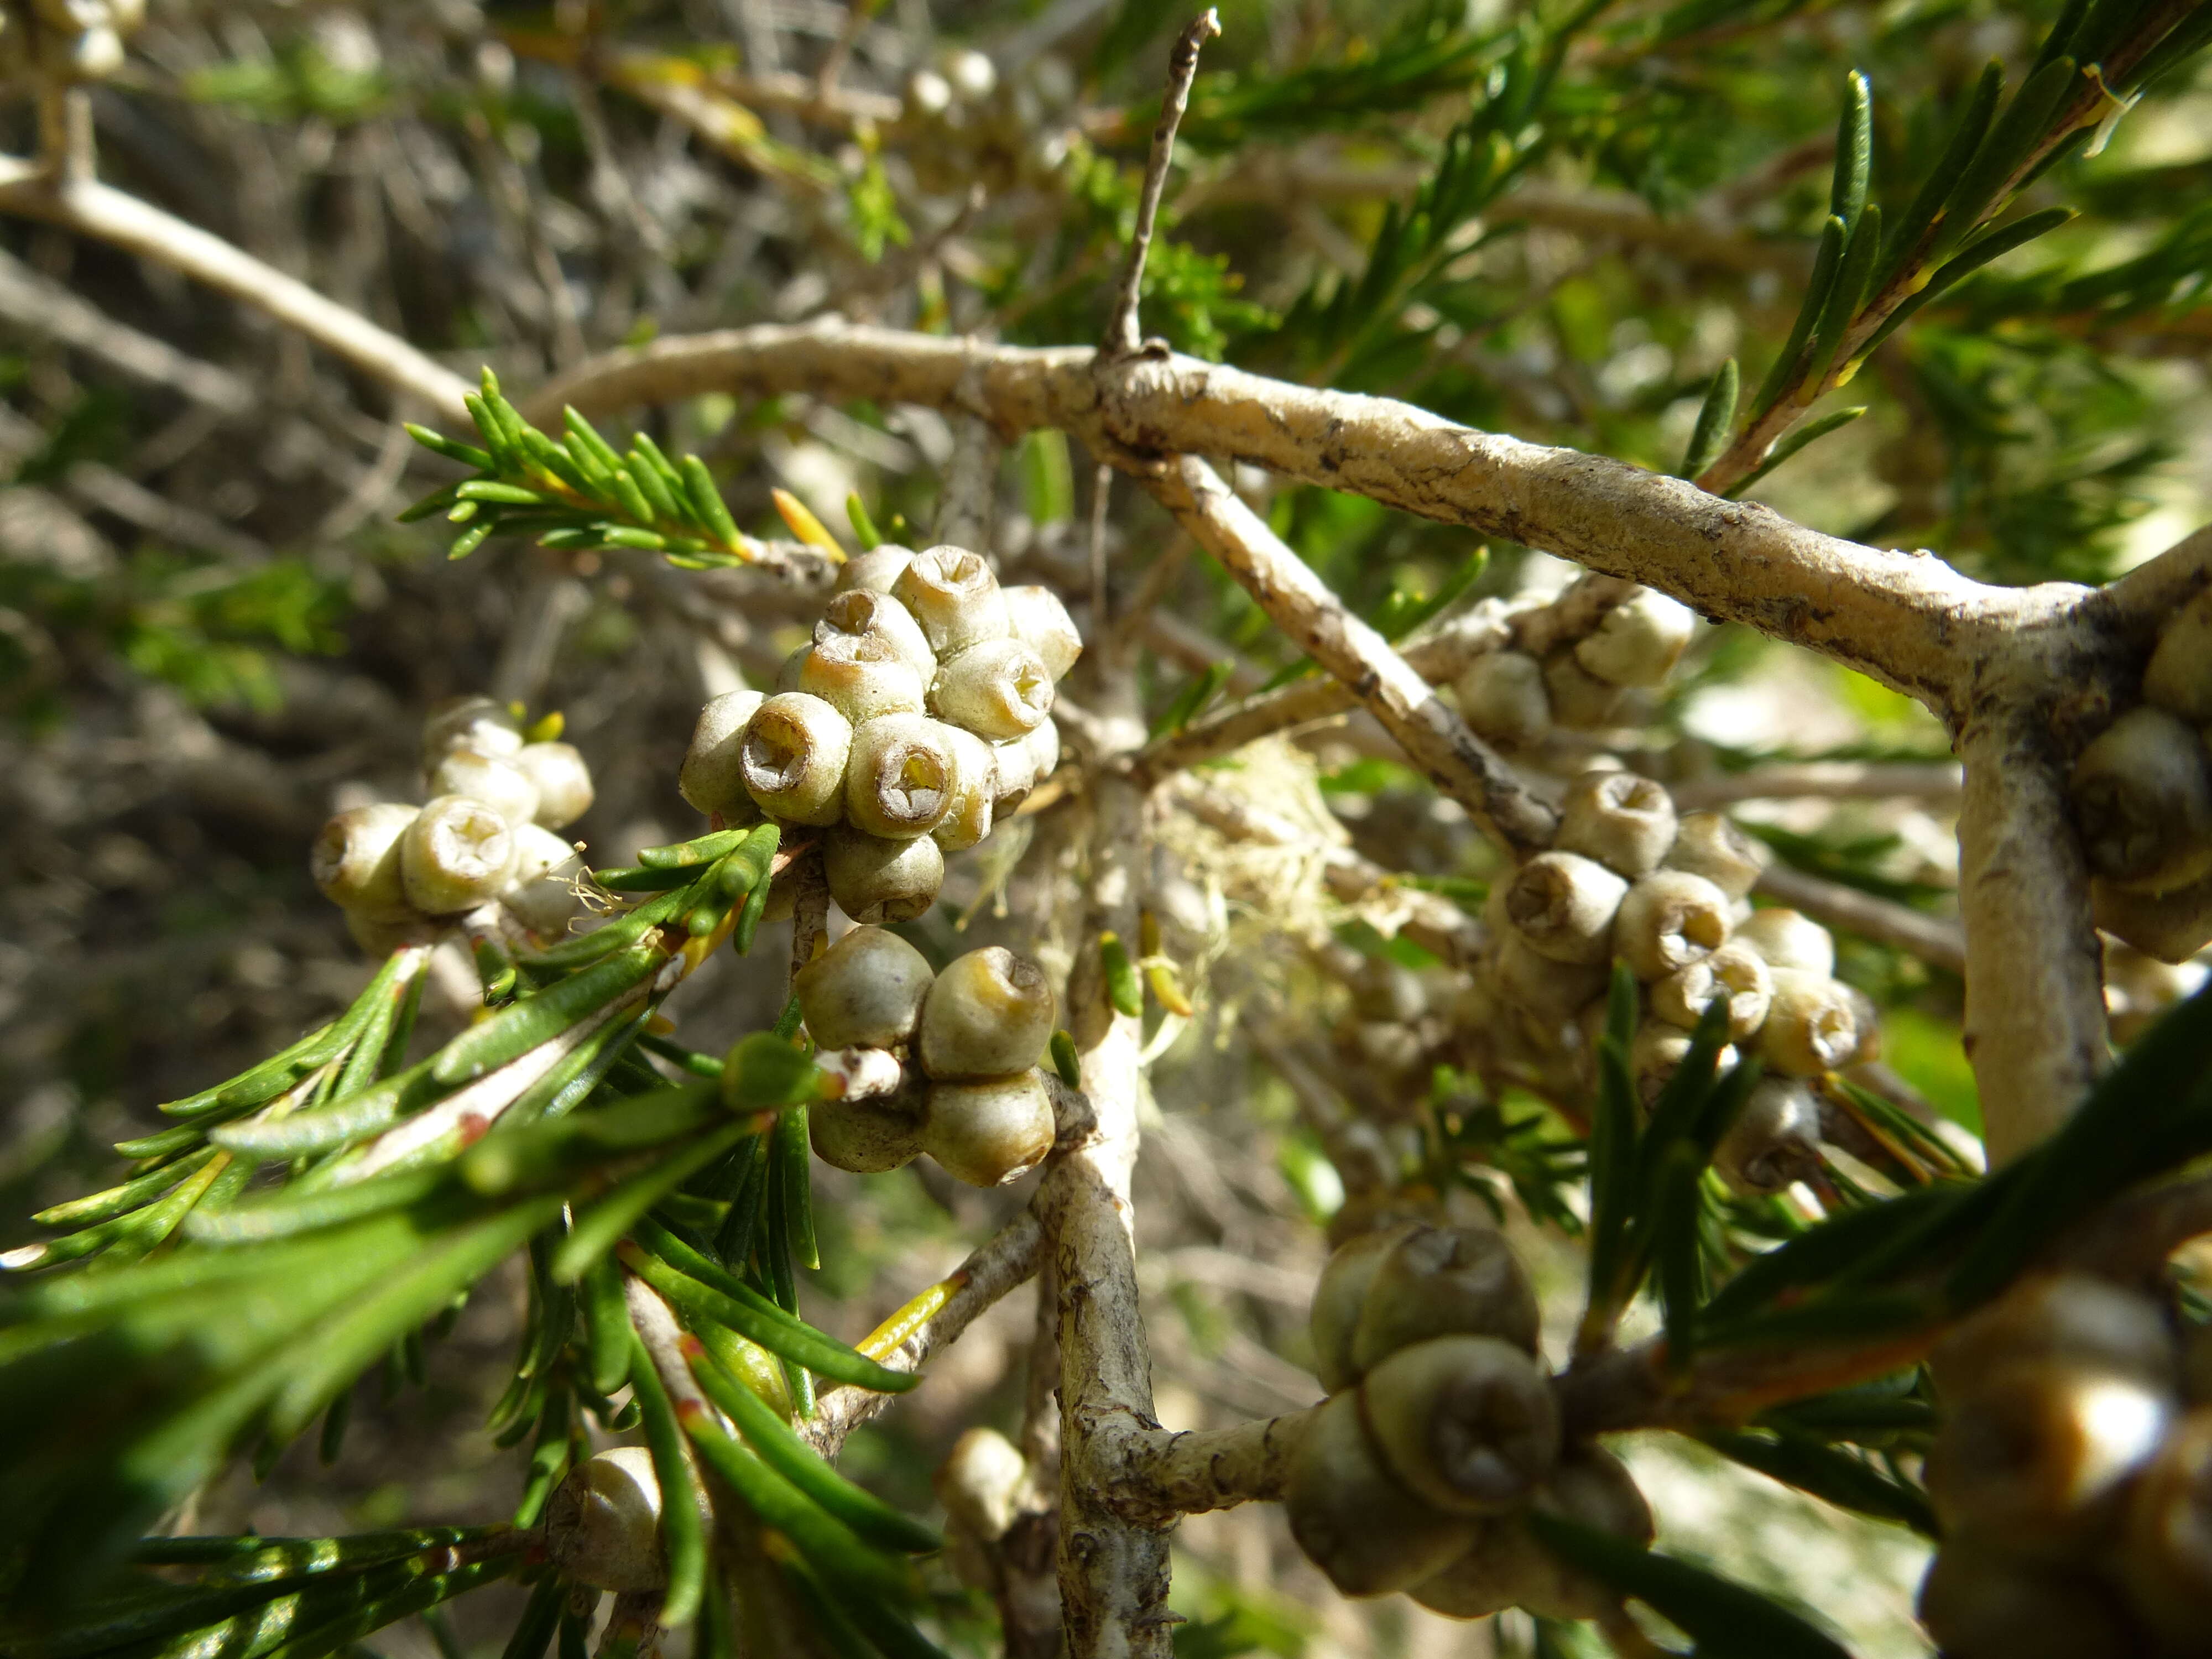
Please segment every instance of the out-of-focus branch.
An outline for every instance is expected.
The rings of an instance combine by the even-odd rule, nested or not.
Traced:
[[[466,382],[398,337],[220,238],[126,194],[90,180],[57,184],[35,164],[12,157],[0,157],[0,210],[30,216],[110,243],[250,304],[335,355],[368,377],[427,404],[444,420],[465,423]]]
[[[1815,799],[1914,799],[1940,807],[1956,805],[1963,788],[1961,769],[1954,763],[1828,762],[1771,765],[1691,780],[1670,786],[1675,804],[1682,811],[1711,809],[1747,800]]]
[[[1279,629],[1352,690],[1425,774],[1511,850],[1525,853],[1547,845],[1557,824],[1554,811],[1530,792],[1382,637],[1353,614],[1206,463],[1187,456],[1147,483],[1153,494],[1252,595]]]
[[[1830,927],[1853,933],[1876,942],[1897,946],[1934,965],[1958,974],[1966,971],[1966,942],[1959,925],[1852,887],[1775,863],[1760,872],[1756,890]]]

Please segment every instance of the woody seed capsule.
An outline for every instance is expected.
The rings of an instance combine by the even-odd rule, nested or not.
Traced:
[[[910,663],[883,635],[828,633],[811,647],[799,665],[796,690],[821,698],[855,726],[884,715],[921,713],[925,704],[925,683]]]
[[[1054,702],[1054,684],[1041,658],[1024,643],[1010,638],[976,643],[944,662],[928,691],[929,708],[938,714],[989,739],[1011,740],[1023,738],[1048,718]]]
[[[1051,1038],[1057,1003],[1042,968],[1002,947],[994,946],[969,952],[950,962],[931,986],[921,1014],[918,1053],[925,1072],[933,1079],[990,1076],[1018,1073],[1037,1064]]]
[[[2189,1414],[2167,1437],[2129,1495],[2118,1559],[2119,1578],[2133,1610],[2175,1652],[2202,1651],[2212,1608],[2212,1413],[2201,1409]]]
[[[1627,890],[1627,882],[1604,866],[1575,853],[1553,851],[1538,854],[1523,864],[1507,885],[1504,903],[1506,918],[1532,951],[1561,963],[1588,964],[1606,962],[1611,955],[1613,921]]]
[[[1042,1160],[1052,1147],[1056,1129],[1049,1095],[1039,1074],[1034,1069],[1016,1075],[967,1081],[931,1082],[921,1132],[921,1147],[956,1178],[971,1185],[988,1188],[1012,1182]]]
[[[982,641],[1006,637],[1011,629],[1006,604],[994,574],[977,554],[951,546],[939,546],[917,554],[892,585],[892,594],[913,614],[939,659],[947,658]]]
[[[2093,915],[2096,926],[2157,960],[2178,965],[2187,962],[2212,941],[2212,876],[2156,894],[2131,891],[2100,879],[2092,883]]]
[[[623,1446],[600,1453],[573,1469],[547,1502],[544,1530],[547,1551],[556,1568],[567,1577],[599,1589],[629,1592],[658,1589],[666,1583],[666,1565],[659,1528],[662,1499],[648,1450],[641,1446]]]
[[[428,793],[437,796],[465,796],[486,804],[512,825],[533,822],[539,805],[538,789],[525,772],[510,760],[465,747],[450,750],[429,775]]]
[[[1048,588],[1026,584],[1003,589],[1012,635],[1036,654],[1054,682],[1065,677],[1082,653],[1083,642],[1063,601]]]
[[[1607,613],[1595,630],[1575,644],[1573,654],[1577,663],[1596,680],[1610,686],[1645,688],[1659,686],[1673,669],[1692,638],[1696,614],[1668,597],[1645,588]]]
[[[1636,881],[1624,899],[1615,922],[1614,947],[1639,980],[1658,981],[1714,951],[1728,940],[1730,927],[1729,899],[1707,880],[1682,872],[1660,871]]]
[[[766,699],[750,719],[739,750],[739,773],[750,795],[763,812],[791,822],[818,827],[836,823],[844,811],[844,777],[854,732],[850,722],[824,700],[802,693],[785,693]]]
[[[510,755],[522,746],[522,738],[515,716],[506,706],[487,696],[474,694],[447,699],[434,706],[425,720],[422,734],[423,768],[428,772],[453,748],[468,747],[488,755]]]
[[[746,788],[740,759],[747,724],[766,699],[762,692],[742,688],[712,698],[701,710],[679,773],[678,788],[684,799],[702,814],[720,814],[726,824],[745,824],[757,820],[758,809]]]
[[[1643,1104],[1650,1105],[1684,1060],[1693,1043],[1690,1032],[1673,1024],[1655,1018],[1645,1020],[1638,1030],[1631,1048],[1631,1066]],[[1722,1048],[1717,1057],[1717,1069],[1723,1073],[1739,1061],[1736,1049],[1731,1046]]]
[[[2148,1388],[2166,1393],[2177,1386],[2176,1343],[2158,1304],[2148,1297],[2083,1272],[2068,1271],[2033,1274],[1953,1328],[1929,1354],[1929,1370],[1939,1392],[1948,1396],[1965,1395],[2002,1366],[2022,1361],[2040,1361],[2108,1370],[2136,1377]]]
[[[1856,1017],[1850,1000],[1837,982],[1825,976],[1797,969],[1771,969],[1773,991],[1768,1016],[1759,1034],[1758,1054],[1771,1069],[1795,1076],[1815,1076],[1850,1062],[1859,1045]]]
[[[549,741],[526,744],[513,756],[513,763],[535,787],[538,794],[535,823],[552,831],[564,829],[582,817],[592,805],[596,795],[589,769],[580,750],[567,743]]]
[[[2029,1560],[1979,1539],[1948,1537],[1934,1559],[1918,1594],[1917,1610],[1927,1630],[1952,1659],[2136,1659],[2140,1650],[2129,1620],[2109,1591],[2094,1577],[2041,1560]]]
[[[848,916],[856,922],[875,924],[914,920],[927,913],[935,902],[943,883],[943,852],[927,835],[889,841],[839,823],[824,838],[824,872],[831,896]]]
[[[1552,726],[1552,711],[1541,665],[1532,656],[1513,651],[1493,651],[1479,655],[1461,675],[1454,687],[1462,714],[1470,727],[1484,738],[1506,747],[1527,747],[1541,740]]]
[[[2123,715],[2084,750],[2075,763],[2069,784],[2089,862],[2097,873],[2119,885],[2157,892],[2193,882],[2212,868],[2212,762],[2194,730],[2165,709],[2146,705]]]
[[[908,1042],[915,1035],[924,1000],[934,976],[927,959],[913,945],[881,927],[864,926],[852,929],[793,975],[793,984],[808,1032],[820,1049],[861,1047],[891,1048]]]
[[[1670,796],[1660,784],[1626,772],[1592,771],[1575,780],[1562,799],[1558,848],[1589,857],[1632,879],[1656,870],[1678,836],[1678,823]]]
[[[1800,970],[1826,977],[1832,973],[1834,963],[1834,942],[1826,929],[1796,910],[1778,908],[1759,909],[1735,927],[1730,939],[1756,952],[1771,969]]]
[[[419,809],[396,803],[381,803],[350,809],[332,817],[319,832],[311,851],[310,873],[319,890],[338,906],[373,921],[402,921],[414,913],[403,888],[399,842]]]
[[[1651,995],[1652,1012],[1661,1018],[1693,1030],[1707,1006],[1717,995],[1726,999],[1730,1040],[1742,1041],[1759,1030],[1768,1017],[1772,996],[1771,974],[1765,962],[1747,945],[1733,938],[1708,956],[1688,963],[1654,986]]]
[[[1352,1341],[1370,1289],[1384,1260],[1398,1243],[1422,1224],[1407,1222],[1355,1236],[1339,1246],[1330,1255],[1317,1280],[1310,1313],[1310,1334],[1315,1352],[1316,1374],[1325,1390],[1333,1394],[1357,1381],[1360,1370],[1352,1359]]]
[[[890,596],[897,581],[915,556],[913,550],[885,542],[847,561],[840,568],[836,586],[839,593],[857,590],[868,590]]]
[[[1314,1413],[1291,1457],[1283,1497],[1291,1533],[1301,1548],[1343,1595],[1357,1597],[1389,1594],[1432,1577],[1473,1547],[1481,1524],[1472,1516],[1446,1512],[1419,1500],[1386,1469],[1364,1423],[1359,1394],[1349,1390],[1334,1395]]]
[[[402,882],[410,904],[428,915],[443,915],[470,909],[496,896],[508,884],[516,860],[516,842],[505,819],[486,804],[464,796],[448,795],[432,799],[406,827],[399,843]]]
[[[1605,1584],[1567,1564],[1543,1546],[1517,1514],[1488,1524],[1473,1550],[1442,1574],[1413,1588],[1412,1598],[1434,1611],[1462,1619],[1479,1618],[1515,1605],[1540,1617],[1564,1620],[1598,1620],[1617,1607],[1620,1597]],[[1566,1448],[1533,1499],[1532,1507],[1642,1546],[1649,1546],[1656,1533],[1650,1509],[1625,1466],[1607,1450],[1588,1444]]]
[[[935,656],[919,625],[902,605],[885,593],[858,587],[839,592],[829,602],[813,635],[816,644],[837,635],[876,638],[913,668],[925,687],[934,676],[938,666]]]
[[[867,720],[854,729],[845,775],[846,817],[855,828],[887,840],[928,835],[950,811],[954,798],[957,763],[948,726],[924,716],[903,713]]]
[[[1732,898],[1742,898],[1750,892],[1771,858],[1765,848],[1721,812],[1700,811],[1681,816],[1674,841],[1664,860],[1666,866],[1703,876]]]
[[[581,866],[574,845],[553,831],[534,823],[515,826],[516,859],[510,883],[500,896],[501,902],[530,932],[544,936],[560,932],[578,911],[580,902],[570,878]]]
[[[954,763],[949,810],[931,832],[942,850],[950,854],[975,847],[988,836],[993,826],[998,765],[991,745],[960,726],[945,725],[944,730]]]
[[[1818,1171],[1820,1161],[1820,1109],[1808,1087],[1794,1078],[1769,1078],[1758,1084],[1715,1151],[1714,1165],[1731,1190],[1741,1195],[1775,1193]]]
[[[1352,1370],[1363,1375],[1397,1351],[1438,1336],[1468,1334],[1497,1338],[1533,1353],[1537,1344],[1539,1312],[1533,1288],[1503,1235],[1490,1228],[1420,1226],[1406,1233],[1382,1256],[1370,1279],[1350,1344]]]
[[[1624,696],[1620,688],[1597,678],[1581,665],[1569,649],[1561,649],[1543,660],[1543,680],[1553,717],[1558,724],[1574,728],[1600,727],[1613,718]]]
[[[2166,622],[2146,666],[2142,690],[2148,701],[2196,725],[2212,723],[2212,589],[2203,589]]]
[[[922,1151],[920,1125],[910,1115],[872,1100],[826,1102],[814,1105],[809,1112],[809,1138],[814,1153],[834,1167],[855,1173],[881,1173],[903,1167]]]
[[[1469,1515],[1499,1515],[1524,1501],[1551,1470],[1559,1455],[1561,1425],[1549,1377],[1525,1350],[1492,1337],[1458,1335],[1438,1337],[1394,1352],[1364,1375],[1356,1391],[1384,1466],[1419,1498],[1437,1508]]]

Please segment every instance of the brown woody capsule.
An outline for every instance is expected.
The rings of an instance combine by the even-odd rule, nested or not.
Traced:
[[[1003,588],[1012,635],[1038,655],[1054,682],[1063,678],[1080,656],[1084,644],[1063,601],[1052,591],[1041,586],[1027,585]]]
[[[1597,681],[1613,687],[1647,688],[1659,686],[1672,671],[1692,638],[1696,614],[1676,601],[1647,588],[1607,612],[1596,629],[1573,647],[1574,659]]]
[[[2129,1498],[2116,1559],[2118,1578],[2136,1613],[2172,1653],[2203,1653],[2212,1637],[2212,1412],[2199,1409],[2179,1423],[2136,1482]]]
[[[1710,882],[1683,872],[1660,871],[1636,881],[1625,897],[1615,922],[1614,947],[1638,979],[1650,982],[1662,980],[1727,943],[1731,927],[1730,900]]]
[[[398,922],[415,914],[404,890],[399,846],[404,832],[417,815],[418,808],[395,803],[378,803],[339,812],[326,822],[311,848],[310,873],[319,890],[338,906],[370,921]]]
[[[1508,1516],[1488,1524],[1475,1548],[1448,1571],[1411,1591],[1414,1600],[1449,1616],[1472,1619],[1515,1605],[1542,1618],[1594,1620],[1618,1607],[1619,1594],[1563,1561],[1543,1546],[1519,1516]],[[1651,1510],[1624,1465],[1600,1447],[1584,1445],[1568,1447],[1533,1499],[1533,1507],[1648,1547],[1655,1534]]]
[[[2177,1385],[2175,1340],[2156,1302],[2146,1295],[2087,1273],[2071,1271],[2034,1274],[1953,1328],[1929,1354],[1930,1373],[1940,1392],[1948,1395],[1968,1394],[1985,1376],[2002,1366],[2022,1361],[2045,1361],[2107,1370],[2133,1376],[2156,1391],[2170,1391]]]
[[[1750,892],[1771,857],[1764,847],[1721,812],[1698,811],[1681,816],[1674,843],[1663,860],[1666,866],[1705,877],[1731,898],[1741,899]]]
[[[1561,1439],[1556,1398],[1545,1370],[1522,1348],[1490,1336],[1442,1336],[1397,1351],[1366,1373],[1355,1391],[1384,1466],[1423,1502],[1450,1511],[1472,1515],[1499,1515],[1526,1501],[1556,1462]]]
[[[1003,947],[992,946],[964,954],[948,963],[932,985],[921,1010],[917,1050],[922,1066],[931,1079],[986,1078],[1021,1072],[1037,1064],[1051,1038],[1057,1003],[1042,969]]]
[[[1587,772],[1572,782],[1562,801],[1558,848],[1589,857],[1632,879],[1656,870],[1677,838],[1678,823],[1670,796],[1661,785],[1628,772]]]
[[[934,976],[927,958],[912,944],[878,927],[859,927],[849,931],[793,975],[793,987],[809,1033],[818,1048],[827,1049],[861,1047],[892,1048],[909,1042],[916,1030],[923,1002]]]
[[[1759,1034],[1758,1053],[1771,1070],[1796,1076],[1815,1076],[1850,1062],[1860,1046],[1856,1013],[1850,999],[1838,982],[1823,975],[1790,969],[1771,969],[1773,989],[1768,1016]]]
[[[649,1452],[644,1447],[623,1446],[602,1452],[573,1469],[547,1502],[544,1533],[548,1555],[562,1576],[596,1589],[622,1592],[653,1590],[666,1583],[666,1566],[659,1531],[662,1499]]]
[[[968,1081],[933,1082],[929,1087],[921,1133],[921,1147],[957,1179],[976,1187],[994,1187],[1017,1179],[1044,1158],[1054,1143],[1055,1124],[1049,1095],[1039,1074],[1032,1069],[1017,1075]]]
[[[925,683],[909,663],[880,635],[830,633],[811,647],[798,670],[797,691],[821,698],[856,726],[884,715],[920,713],[926,704]]]
[[[1011,629],[1006,604],[994,574],[977,554],[951,546],[938,546],[917,554],[893,584],[891,593],[912,613],[939,659],[948,658],[984,641],[1005,638]]]
[[[466,747],[490,755],[508,755],[523,746],[517,719],[507,707],[485,696],[469,695],[449,699],[434,705],[426,718],[422,732],[422,760],[426,773],[451,749]]]
[[[789,822],[820,828],[838,823],[845,809],[844,780],[853,738],[853,726],[842,713],[820,698],[802,693],[783,693],[766,699],[750,718],[739,750],[739,772],[748,793],[763,812]]]
[[[514,754],[513,763],[537,788],[538,804],[534,820],[547,830],[558,830],[573,823],[590,809],[596,794],[587,763],[578,748],[561,741],[527,744]]]
[[[428,793],[434,796],[465,796],[489,805],[512,826],[533,823],[538,806],[538,792],[528,775],[511,760],[463,746],[447,750],[428,776]]]
[[[1742,1195],[1776,1193],[1817,1172],[1820,1164],[1821,1116],[1820,1104],[1806,1085],[1791,1078],[1770,1078],[1758,1084],[1716,1149],[1713,1165],[1732,1191]]]
[[[545,936],[562,932],[581,906],[573,881],[581,866],[574,845],[553,831],[534,823],[514,828],[517,849],[513,877],[499,898],[507,909],[532,933]]]
[[[912,550],[886,542],[852,557],[840,567],[835,589],[840,593],[860,588],[890,595],[898,580],[915,556]]]
[[[516,856],[516,841],[505,819],[488,805],[464,796],[450,795],[432,799],[404,829],[399,844],[403,885],[410,906],[428,915],[443,915],[470,909],[496,896],[508,884]]]
[[[1962,1527],[2008,1547],[2048,1551],[2089,1536],[2110,1520],[2112,1502],[2129,1480],[2154,1455],[2172,1424],[2172,1396],[2117,1371],[2070,1361],[2023,1359],[1996,1366],[1948,1404],[1945,1422],[1927,1459],[1924,1476],[1932,1503],[1947,1531]]]
[[[1382,1257],[1371,1279],[1348,1351],[1353,1374],[1363,1375],[1399,1350],[1441,1336],[1466,1334],[1495,1338],[1534,1353],[1538,1339],[1539,1310],[1532,1285],[1501,1232],[1487,1228],[1424,1226],[1406,1233]]]
[[[2041,1560],[2028,1560],[1974,1539],[1947,1539],[1922,1583],[1917,1603],[1918,1616],[1949,1659],[2129,1659],[2140,1651],[2127,1617],[2106,1589],[2094,1579]]]
[[[2145,668],[2143,695],[2152,703],[2197,726],[2212,722],[2212,589],[2204,589],[2166,623]]]
[[[1554,961],[1583,965],[1605,963],[1612,956],[1612,924],[1627,890],[1627,882],[1603,865],[1574,853],[1555,851],[1540,854],[1525,862],[1505,885],[1504,912],[1508,921],[1533,951]]]
[[[740,759],[747,724],[766,699],[757,691],[744,688],[713,697],[702,708],[679,772],[678,790],[685,800],[701,813],[722,816],[726,823],[747,823],[757,819],[758,810],[746,787]]]
[[[1692,1030],[1715,996],[1726,998],[1730,1039],[1741,1042],[1759,1030],[1768,1017],[1773,989],[1771,971],[1764,960],[1751,948],[1733,938],[1707,956],[1684,966],[1652,987],[1651,1010],[1660,1018]]]
[[[1516,651],[1492,651],[1477,657],[1460,676],[1454,689],[1462,716],[1473,731],[1492,742],[1509,748],[1526,747],[1540,742],[1551,730],[1553,716],[1542,666],[1535,658]]]
[[[933,678],[939,664],[920,626],[904,607],[887,594],[867,588],[855,588],[839,592],[829,602],[813,635],[816,645],[835,635],[875,639],[910,666],[926,687]]]
[[[948,812],[930,832],[944,853],[963,852],[988,838],[994,825],[998,766],[992,745],[957,726],[943,726],[954,764]]]
[[[1283,1498],[1291,1534],[1305,1553],[1347,1597],[1386,1595],[1431,1578],[1473,1547],[1481,1523],[1470,1516],[1443,1512],[1421,1501],[1387,1472],[1364,1425],[1358,1393],[1351,1390],[1334,1395],[1315,1413],[1291,1456]]]
[[[2193,882],[2212,869],[2212,762],[2194,730],[2163,708],[2146,705],[2121,716],[2080,754],[2069,785],[2089,861],[2095,872],[2118,885],[2160,892]]]
[[[914,920],[926,914],[936,901],[944,879],[943,851],[927,836],[892,841],[873,836],[845,825],[836,825],[824,840],[824,872],[830,894],[841,909],[856,923],[876,924]]]
[[[1826,928],[1796,910],[1778,908],[1758,909],[1735,927],[1730,943],[1739,943],[1757,952],[1771,969],[1799,970],[1826,977],[1833,972],[1834,942]]]
[[[2212,941],[2212,876],[2191,884],[2158,894],[2128,891],[2100,879],[2092,883],[2093,915],[2096,926],[2160,961],[2178,965],[2190,960]]]
[[[854,827],[871,835],[895,840],[931,833],[950,811],[953,803],[958,764],[951,738],[951,728],[921,714],[885,714],[860,723],[854,730],[845,776],[847,819]]]
[[[833,1167],[855,1173],[883,1173],[903,1167],[922,1151],[919,1125],[911,1115],[870,1100],[818,1103],[809,1112],[809,1134],[814,1153]]]
[[[1310,1314],[1310,1331],[1316,1358],[1316,1373],[1325,1390],[1333,1394],[1357,1381],[1359,1372],[1352,1358],[1353,1337],[1376,1272],[1396,1244],[1424,1224],[1403,1222],[1352,1237],[1337,1248],[1329,1257],[1317,1281]]]
[[[1622,689],[1595,678],[1580,665],[1570,648],[1562,648],[1546,658],[1541,665],[1544,684],[1553,721],[1569,728],[1588,729],[1602,726],[1614,718],[1623,698]]]
[[[1048,718],[1055,696],[1052,681],[1041,658],[1022,641],[1009,638],[979,642],[945,661],[928,690],[928,702],[933,712],[987,738],[1003,742],[1022,738]]]

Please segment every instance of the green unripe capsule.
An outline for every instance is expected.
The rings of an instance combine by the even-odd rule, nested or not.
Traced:
[[[1539,1334],[1539,1309],[1532,1285],[1502,1233],[1490,1228],[1419,1226],[1405,1232],[1382,1258],[1370,1281],[1352,1339],[1350,1354],[1353,1371],[1364,1375],[1400,1350],[1438,1336],[1468,1334],[1497,1339],[1533,1354]]]
[[[927,958],[912,944],[878,927],[860,927],[849,931],[794,975],[793,985],[808,1030],[819,1048],[829,1049],[860,1047],[892,1048],[912,1040],[934,976]]]
[[[993,946],[964,954],[951,962],[930,987],[921,1015],[918,1052],[924,1071],[933,1079],[1004,1075],[1028,1070],[1042,1059],[1054,1029],[1056,1003],[1048,981],[1039,966],[1001,947]]]

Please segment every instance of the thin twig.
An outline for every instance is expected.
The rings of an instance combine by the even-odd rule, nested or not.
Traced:
[[[1966,963],[1966,941],[1960,925],[1838,882],[1828,880],[1776,863],[1760,872],[1756,890],[1828,926],[1904,950],[1952,973],[1963,973]]]
[[[1172,50],[1160,117],[1153,136],[1127,264],[1101,345],[1101,354],[1114,357],[1132,356],[1142,349],[1139,312],[1143,276],[1164,188],[1172,159],[1176,133],[1186,108],[1204,41],[1221,33],[1218,12],[1211,7],[1184,30]]]

